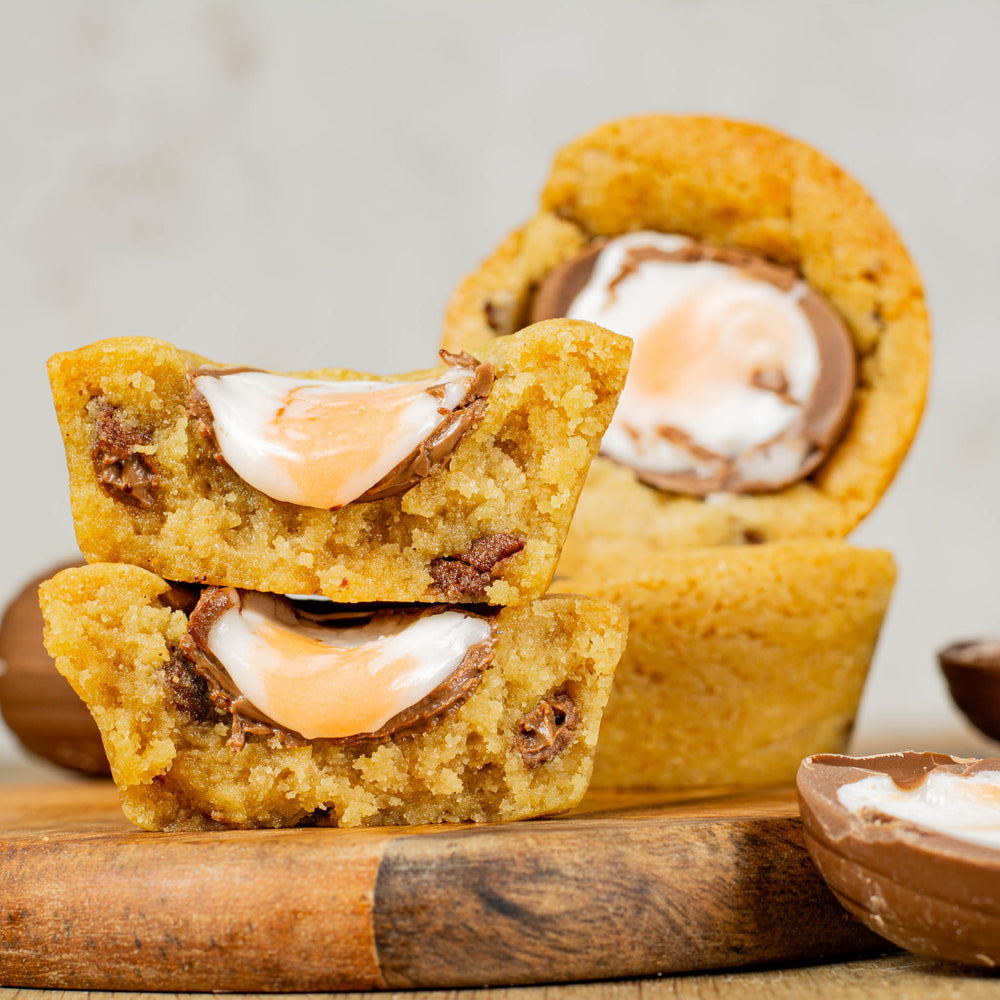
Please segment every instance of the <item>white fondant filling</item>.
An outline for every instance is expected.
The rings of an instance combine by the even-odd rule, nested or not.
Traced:
[[[876,774],[842,786],[837,791],[838,800],[849,811],[859,815],[866,810],[874,810],[954,838],[988,847],[1000,848],[1000,771],[984,771],[965,777],[946,771],[930,771],[921,786],[911,790],[900,789],[887,774]]]
[[[466,369],[452,369],[433,379],[423,381],[390,432],[379,440],[367,440],[366,422],[381,407],[380,393],[415,384],[406,382],[302,380],[263,372],[244,372],[198,378],[197,385],[212,411],[216,439],[224,459],[243,480],[273,499],[330,510],[347,504],[376,484],[442,424],[466,393],[473,377]],[[319,462],[334,462],[339,472],[335,480],[318,481],[309,468]],[[352,394],[360,396],[358,412],[345,414],[337,402]],[[444,397],[440,400],[422,390],[433,386],[444,386]],[[343,434],[345,415],[356,423],[356,432]],[[301,432],[308,425],[310,433]]]
[[[819,353],[812,327],[798,304],[807,287],[799,281],[786,293],[767,281],[750,278],[733,266],[713,261],[677,262],[646,260],[610,290],[611,282],[623,271],[629,249],[652,246],[670,254],[692,243],[686,237],[641,231],[612,239],[599,253],[589,281],[567,309],[567,317],[592,321],[636,340],[633,364],[601,450],[639,470],[663,474],[693,472],[706,479],[719,469],[720,461],[696,453],[699,448],[747,467],[742,481],[779,481],[794,477],[811,446],[793,433],[819,376]],[[683,337],[651,355],[660,371],[637,370],[644,365],[643,344],[671,314],[684,317]],[[782,396],[751,383],[756,370],[781,372],[788,384]],[[692,449],[659,433],[664,426],[682,432],[696,448]],[[669,391],[652,393],[648,386],[658,381],[670,382]],[[769,444],[783,435],[789,436],[778,448]],[[770,328],[762,324],[762,316],[771,318]]]
[[[420,701],[454,672],[472,646],[490,639],[491,629],[487,620],[451,610],[429,615],[418,613],[375,618],[367,624],[349,627],[328,627],[297,620],[287,607],[269,595],[250,593],[243,595],[243,607],[229,610],[217,619],[207,637],[208,645],[246,699],[276,722],[310,739],[344,737],[377,730],[395,715]]]

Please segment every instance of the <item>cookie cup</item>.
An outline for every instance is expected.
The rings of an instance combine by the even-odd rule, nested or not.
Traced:
[[[600,239],[642,229],[681,234],[708,245],[741,249],[797,271],[843,318],[857,352],[858,376],[848,428],[827,458],[811,475],[771,494],[715,494],[706,500],[663,491],[642,483],[631,469],[602,457],[593,462],[569,540],[604,534],[654,539],[679,547],[818,536],[843,537],[870,512],[893,478],[914,437],[924,405],[930,367],[929,322],[919,273],[891,223],[861,185],[817,150],[766,127],[714,117],[652,115],[614,121],[574,141],[557,154],[535,218],[509,236],[454,292],[447,310],[442,343],[447,349],[475,351],[527,324],[535,291],[548,273]]]
[[[587,560],[562,562],[555,586],[613,602],[626,611],[631,628],[603,721],[593,777],[593,787],[709,793],[790,783],[802,758],[812,753],[841,751],[846,747],[895,577],[894,558],[886,551],[858,549],[838,541],[822,540],[688,550],[642,547],[607,538],[592,540]]]
[[[491,663],[465,700],[424,726],[381,737],[360,736],[357,742],[318,738],[286,742],[275,731],[232,744],[231,719],[224,710],[192,713],[190,697],[178,697],[178,663],[184,671],[184,637],[191,624],[186,611],[173,607],[172,585],[146,570],[122,564],[95,564],[63,571],[40,586],[46,648],[97,722],[127,819],[146,830],[195,830],[286,827],[300,825],[368,826],[441,822],[510,820],[565,811],[578,803],[587,788],[600,720],[628,626],[619,608],[579,596],[553,595],[521,606],[492,611],[496,640]],[[532,754],[531,731],[540,709],[555,699],[572,717],[545,753]]]

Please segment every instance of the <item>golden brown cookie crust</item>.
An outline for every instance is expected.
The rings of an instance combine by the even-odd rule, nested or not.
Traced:
[[[810,477],[772,495],[722,495],[707,501],[659,492],[638,482],[632,472],[599,457],[594,463],[570,536],[606,532],[662,538],[676,545],[714,544],[804,536],[845,536],[874,506],[891,481],[913,439],[923,409],[930,367],[929,323],[919,274],[894,228],[863,187],[815,149],[763,126],[712,117],[651,115],[612,122],[569,144],[557,154],[535,218],[511,235],[475,272],[458,286],[448,306],[442,343],[449,349],[476,350],[523,321],[533,288],[553,266],[576,255],[592,238],[645,229],[684,234],[707,244],[742,248],[795,269],[830,301],[846,322],[859,355],[859,378],[854,413],[844,436],[827,461]]]
[[[628,625],[621,611],[608,603],[575,596],[553,596],[497,612],[493,662],[468,700],[435,727],[381,742],[343,746],[332,740],[311,740],[300,746],[284,746],[279,736],[251,737],[237,753],[228,747],[229,721],[191,719],[178,704],[165,672],[189,625],[186,614],[163,604],[170,585],[146,570],[122,564],[95,564],[61,572],[39,588],[46,623],[45,642],[59,669],[89,707],[99,727],[127,818],[147,830],[277,827],[308,823],[346,825],[508,820],[569,809],[579,801],[588,785],[600,722]],[[570,698],[575,714],[571,733],[544,761],[524,760],[519,748],[546,702]]]
[[[119,561],[141,565],[168,579],[283,593],[321,593],[340,601],[457,601],[514,605],[541,595],[547,588],[588,467],[611,416],[625,376],[631,342],[590,324],[562,320],[543,323],[484,348],[482,360],[492,362],[497,376],[482,417],[457,445],[444,467],[402,494],[330,511],[295,506],[266,497],[214,458],[214,445],[203,437],[189,412],[187,373],[207,360],[161,341],[139,338],[108,340],[50,359],[49,370],[69,467],[71,500],[78,542],[86,561]],[[92,456],[99,415],[111,411],[129,431],[132,447],[157,475],[151,505],[127,503],[100,483]],[[465,567],[462,558],[486,549],[508,554],[490,568]],[[356,379],[358,372],[328,370],[294,374],[310,378]],[[461,576],[462,587],[472,580],[480,589],[460,592],[451,584]],[[523,538],[523,548],[499,543]]]
[[[681,791],[719,791],[791,783],[802,758],[812,753],[844,751],[895,578],[894,558],[886,551],[858,549],[837,540],[807,540],[752,546],[681,549],[636,545],[626,538],[595,540],[586,558],[572,566],[561,562],[555,586],[614,602],[629,615],[630,632],[603,721],[593,783],[598,788],[651,788]]]

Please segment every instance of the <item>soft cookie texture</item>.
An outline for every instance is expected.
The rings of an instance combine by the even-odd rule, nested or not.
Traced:
[[[536,287],[548,273],[601,238],[643,229],[680,234],[709,245],[744,250],[795,270],[828,300],[846,323],[858,356],[858,380],[851,417],[842,438],[827,459],[806,478],[776,492],[752,495],[714,494],[705,499],[666,492],[640,482],[631,469],[601,457],[593,463],[567,544],[569,550],[595,533],[654,539],[676,546],[713,545],[810,536],[844,537],[874,506],[891,481],[914,436],[923,407],[929,373],[929,325],[920,278],[896,231],[863,188],[821,153],[765,127],[710,117],[653,116],[619,120],[591,132],[560,150],[543,191],[538,215],[510,236],[454,293],[446,313],[443,346],[474,352],[517,331],[527,321]]]
[[[241,750],[231,749],[229,719],[192,717],[171,681],[171,668],[189,626],[185,611],[171,609],[171,586],[156,575],[134,566],[97,564],[64,571],[42,585],[39,595],[46,622],[46,644],[57,665],[89,707],[99,727],[127,818],[147,830],[276,827],[300,824],[376,825],[380,824],[508,820],[568,810],[582,797],[589,780],[600,721],[628,627],[621,611],[607,603],[575,596],[554,596],[496,612],[494,660],[469,698],[433,728],[348,747],[321,738],[286,747],[278,736],[248,737]],[[545,704],[554,705],[566,731],[545,740]]]
[[[614,602],[630,616],[630,632],[603,723],[593,782],[595,787],[712,791],[766,786],[791,782],[804,755],[845,749],[896,573],[888,552],[858,549],[834,540],[795,541],[767,545],[678,550],[607,539],[592,543],[586,561],[562,564],[555,586]]]
[[[328,511],[269,498],[215,458],[215,444],[203,436],[189,400],[188,374],[207,360],[160,341],[137,338],[110,340],[52,358],[48,367],[66,451],[77,540],[87,561],[127,562],[145,567],[167,579],[282,593],[323,594],[339,601],[439,601],[515,605],[542,595],[548,585],[588,467],[612,414],[627,366],[631,342],[591,324],[561,320],[538,324],[514,337],[483,347],[481,361],[491,363],[496,377],[482,413],[439,468],[403,493]],[[296,373],[297,377],[335,380],[374,378],[339,369]]]

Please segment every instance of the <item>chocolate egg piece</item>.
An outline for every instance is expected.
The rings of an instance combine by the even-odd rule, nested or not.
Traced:
[[[59,673],[43,644],[43,620],[38,601],[38,584],[66,566],[59,566],[28,584],[9,605],[0,624],[0,655],[6,666],[0,665],[0,711],[7,724],[28,751],[57,765],[93,776],[109,776],[110,769],[97,726],[83,702]]]
[[[797,784],[806,845],[815,864],[841,903],[866,926],[899,946],[919,954],[977,966],[994,967],[1000,964],[1000,758],[964,759],[938,753],[903,752],[865,757],[822,754],[807,758],[798,769]]]
[[[830,303],[795,271],[743,250],[705,245],[678,234],[638,231],[605,239],[549,272],[537,289],[531,311],[532,322],[558,317],[588,320],[635,339],[632,363],[612,422],[602,442],[602,455],[630,468],[640,480],[658,489],[697,496],[718,492],[773,493],[803,479],[820,466],[842,436],[852,411],[857,375],[855,348],[845,321]]]
[[[991,739],[1000,740],[1000,639],[972,640],[955,643],[939,651],[938,658],[952,698],[956,705],[976,728]]]

